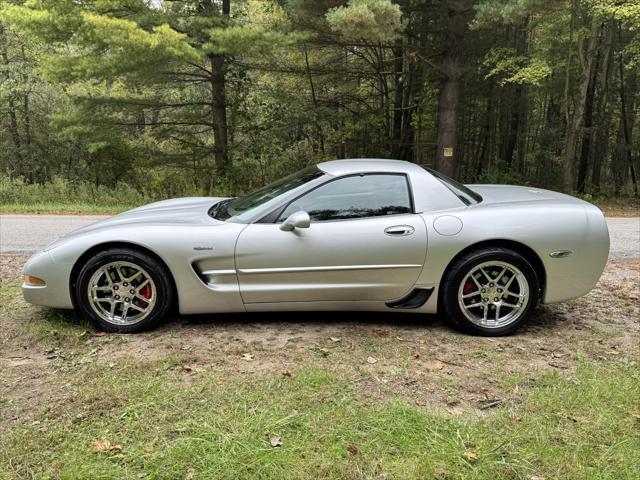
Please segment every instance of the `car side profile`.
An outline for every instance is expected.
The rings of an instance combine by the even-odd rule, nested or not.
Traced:
[[[235,198],[182,198],[157,202],[119,214],[71,233],[34,255],[24,266],[23,296],[31,303],[58,308],[78,308],[103,330],[126,333],[141,331],[159,324],[175,304],[181,314],[272,311],[391,311],[413,313],[442,313],[460,328],[472,334],[496,336],[512,333],[531,316],[537,304],[559,302],[582,296],[595,287],[607,260],[609,248],[608,228],[599,208],[573,197],[537,188],[495,185],[463,185],[416,164],[395,160],[356,159],[330,161],[306,168],[246,196]]]

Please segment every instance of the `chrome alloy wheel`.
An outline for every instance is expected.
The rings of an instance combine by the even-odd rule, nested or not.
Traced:
[[[92,308],[104,321],[119,325],[130,325],[140,322],[152,312],[156,301],[157,293],[155,284],[148,272],[141,267],[133,263],[124,261],[115,261],[103,265],[94,272],[87,285],[87,297]]]
[[[529,287],[525,275],[517,268],[509,263],[497,261],[488,261],[475,266],[464,278],[460,285],[458,293],[458,300],[460,308],[466,318],[476,325],[487,328],[499,328],[510,324],[518,319],[525,310],[529,299]]]

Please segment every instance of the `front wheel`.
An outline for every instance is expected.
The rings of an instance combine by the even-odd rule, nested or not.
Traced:
[[[158,324],[168,312],[173,300],[173,290],[170,275],[162,264],[154,258],[142,252],[125,248],[111,248],[97,254],[88,260],[79,273],[76,285],[76,297],[78,305],[84,314],[88,316],[97,327],[105,331],[123,333],[133,333],[150,328]]]
[[[469,333],[486,336],[498,336],[510,334],[529,318],[538,301],[539,295],[539,282],[535,271],[529,262],[518,253],[504,248],[486,248],[465,255],[455,262],[445,276],[442,291],[442,299],[445,312],[460,328]]]

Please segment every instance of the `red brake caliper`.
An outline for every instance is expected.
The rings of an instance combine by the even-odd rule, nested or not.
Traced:
[[[467,280],[467,281],[464,286],[463,291],[464,294],[466,295],[472,292],[474,287],[473,283],[471,280]]]
[[[151,286],[150,284],[146,284],[140,291],[140,295],[145,298],[148,299],[150,299],[152,295],[152,291]]]

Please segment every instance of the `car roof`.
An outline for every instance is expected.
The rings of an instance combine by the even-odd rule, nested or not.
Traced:
[[[406,161],[383,159],[360,158],[356,159],[350,159],[336,160],[324,162],[317,165],[321,170],[332,175],[337,176],[366,172],[396,172],[400,173],[421,172],[425,172],[420,166]]]

